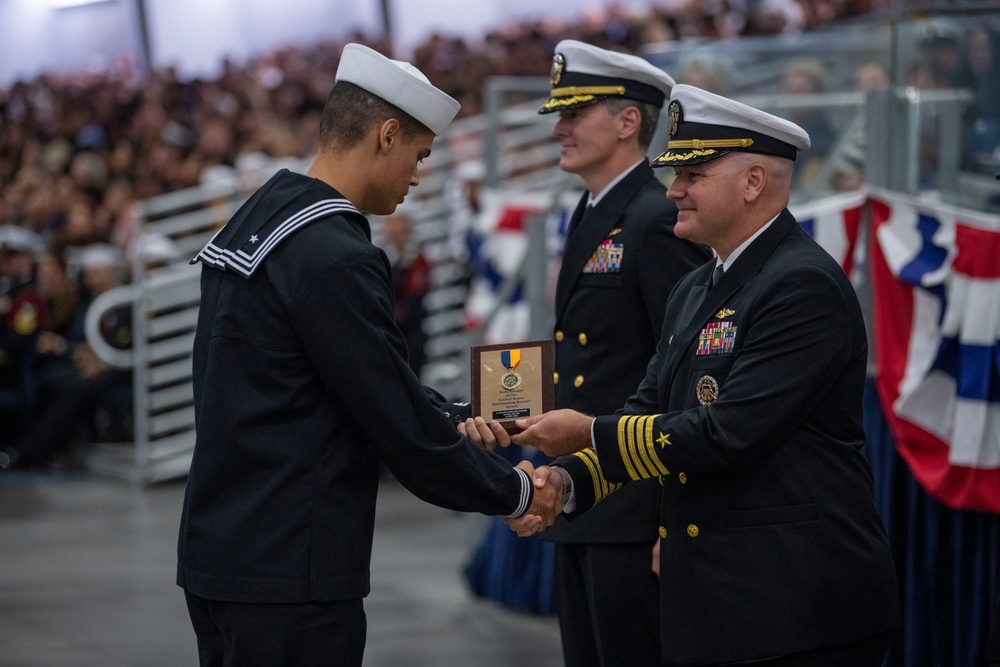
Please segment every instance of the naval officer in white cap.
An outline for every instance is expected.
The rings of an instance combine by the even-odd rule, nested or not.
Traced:
[[[539,112],[560,115],[552,133],[560,144],[560,169],[582,177],[586,190],[571,218],[557,281],[555,304],[555,406],[592,414],[608,414],[624,404],[644,376],[649,358],[655,353],[668,294],[682,276],[712,258],[708,249],[674,235],[677,207],[665,197],[666,189],[649,165],[646,154],[675,80],[666,72],[639,57],[565,39],[555,46],[551,71],[551,92]],[[555,543],[554,583],[566,667],[659,666],[658,580],[650,568],[651,550],[657,539],[659,484],[654,479],[632,485],[574,522],[559,519],[542,537]],[[622,332],[628,332],[628,343],[623,345]]]
[[[663,485],[659,506],[659,562],[662,665],[726,665],[751,663],[756,667],[880,667],[899,617],[895,571],[884,529],[875,508],[870,470],[860,451],[864,443],[862,404],[867,361],[865,325],[854,289],[839,265],[804,232],[788,210],[793,160],[810,141],[796,124],[696,88],[677,84],[668,106],[669,144],[653,164],[673,167],[675,176],[667,195],[678,205],[677,235],[714,247],[718,258],[684,277],[668,298],[660,345],[640,385],[618,414],[594,417],[564,410],[517,422],[525,430],[512,440],[536,445],[557,458],[553,467],[573,490],[565,496],[567,510],[576,515],[635,480],[655,478]]]
[[[369,569],[380,458],[399,481],[424,500],[452,509],[515,517],[530,511],[537,520],[550,523],[562,497],[552,488],[534,489],[527,462],[518,468],[460,436],[440,396],[423,386],[407,365],[406,341],[394,322],[392,274],[386,254],[371,243],[369,225],[362,212],[389,215],[418,181],[417,169],[460,106],[409,64],[391,60],[362,45],[347,45],[321,121],[321,149],[305,175],[282,170],[261,187],[194,259],[202,263],[201,300],[193,356],[196,438],[179,533],[177,583],[184,588],[202,665],[279,666],[361,666],[367,623],[362,601],[369,591]]]

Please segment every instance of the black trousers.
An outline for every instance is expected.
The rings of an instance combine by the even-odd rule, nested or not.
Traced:
[[[555,582],[565,667],[660,667],[659,582],[651,570],[652,547],[651,543],[585,544],[556,543]]]
[[[729,663],[715,667],[881,667],[893,634],[889,632],[851,643],[800,652],[775,658],[745,663]],[[665,667],[691,667],[686,665],[665,665]]]
[[[759,663],[754,663],[752,667],[844,667],[848,665],[855,667],[881,667],[893,633],[885,633],[851,643],[792,654]]]
[[[260,604],[228,602],[204,599],[186,592],[187,605],[198,643],[199,663],[203,667],[361,667],[365,647],[367,623],[362,600],[295,604]]]

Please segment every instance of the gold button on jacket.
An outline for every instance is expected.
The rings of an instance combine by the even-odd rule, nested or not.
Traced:
[[[686,484],[687,478],[685,473],[681,471],[678,475],[678,479],[681,484]]]
[[[554,337],[556,342],[562,342],[564,339],[564,334],[561,330],[555,332]]]
[[[588,341],[587,335],[584,333],[580,333],[578,337],[579,343],[582,345],[586,345]]]
[[[582,375],[578,375],[574,380],[574,386],[576,387],[580,387],[584,382],[584,378]]]
[[[687,528],[687,532],[690,537],[697,537],[699,534],[699,530],[698,526],[694,524],[690,524]]]
[[[660,538],[666,538],[667,536],[667,532],[665,528],[666,527],[660,526],[658,531],[659,533]]]

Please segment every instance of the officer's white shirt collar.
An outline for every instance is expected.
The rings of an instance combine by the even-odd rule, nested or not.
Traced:
[[[747,239],[731,253],[724,263],[717,255],[716,260],[716,266],[722,265],[724,272],[728,270],[745,249],[773,223],[780,214],[779,213]]]
[[[601,192],[595,195],[591,192],[588,201],[588,205],[596,206],[599,202],[609,191],[629,174],[637,167],[644,162],[645,158],[642,158],[627,169],[623,171],[608,184]]]

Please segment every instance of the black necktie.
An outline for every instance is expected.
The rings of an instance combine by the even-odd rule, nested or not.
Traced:
[[[714,271],[709,285],[709,289],[711,289],[721,280],[724,273],[723,266],[722,264],[719,264]]]
[[[584,210],[579,219],[578,219],[572,223],[567,233],[567,234],[572,233],[575,229],[579,227],[582,222],[590,215],[594,208],[594,204],[587,204]]]

